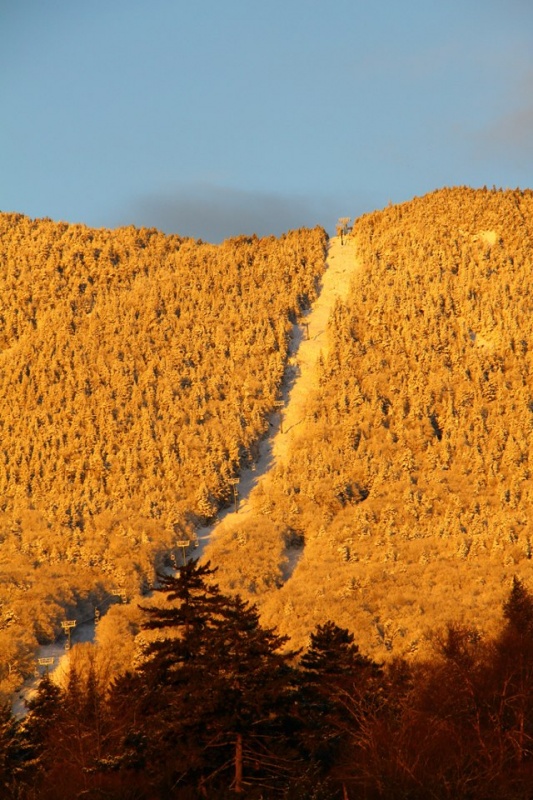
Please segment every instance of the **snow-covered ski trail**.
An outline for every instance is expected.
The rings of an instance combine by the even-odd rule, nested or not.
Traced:
[[[293,440],[299,433],[305,418],[306,399],[318,383],[318,362],[320,355],[327,356],[327,324],[336,301],[346,299],[352,277],[359,266],[353,237],[345,237],[343,245],[339,237],[332,237],[329,242],[326,266],[319,295],[300,323],[294,326],[289,347],[289,357],[282,389],[283,406],[269,418],[271,434],[260,442],[258,459],[252,467],[242,471],[237,487],[236,510],[234,505],[218,514],[216,524],[197,530],[199,549],[194,553],[195,557],[201,555],[204,547],[215,534],[222,520],[228,525],[250,512],[248,500],[251,492],[264,476],[277,464],[282,462]]]

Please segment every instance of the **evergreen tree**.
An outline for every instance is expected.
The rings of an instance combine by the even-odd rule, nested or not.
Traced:
[[[339,627],[331,620],[322,625],[318,625],[315,632],[311,633],[310,640],[310,647],[301,659],[300,664],[311,679],[314,675],[321,683],[325,677],[332,678],[336,676],[353,676],[355,670],[365,668],[376,668],[371,659],[359,653],[359,648],[354,642],[354,635],[347,630]]]
[[[161,578],[160,591],[166,593],[167,604],[162,608],[153,606],[144,609],[147,614],[145,629],[158,632],[158,638],[147,645],[144,660],[136,676],[126,676],[115,687],[112,700],[116,708],[133,690],[137,696],[133,714],[136,724],[133,734],[131,728],[122,744],[133,766],[149,773],[152,786],[169,797],[177,796],[177,787],[196,786],[207,792],[231,787],[239,795],[251,784],[270,786],[288,777],[291,768],[287,754],[280,754],[293,680],[289,654],[279,653],[287,638],[260,626],[258,612],[238,597],[226,597],[210,580],[215,571],[192,560],[174,576]]]
[[[515,577],[508,598],[504,604],[504,614],[506,624],[495,642],[491,666],[491,676],[492,692],[491,704],[493,711],[492,721],[493,731],[499,741],[502,762],[506,770],[511,767],[516,773],[517,784],[523,779],[531,780],[529,764],[533,753],[533,596],[520,580]]]
[[[23,730],[31,757],[31,783],[35,796],[42,800],[68,800],[81,794],[104,796],[105,792],[114,790],[117,782],[115,777],[107,768],[107,756],[111,748],[112,728],[106,704],[104,684],[97,672],[94,663],[90,662],[86,671],[77,669],[75,665],[70,665],[65,688],[61,689],[46,674],[42,679],[36,695],[28,704],[28,713],[24,721]]]
[[[344,785],[346,771],[343,766],[353,759],[353,744],[363,716],[371,710],[379,700],[380,690],[381,668],[369,658],[361,654],[352,634],[329,620],[323,625],[319,625],[311,635],[309,648],[300,660],[301,674],[299,714],[302,727],[301,740],[305,751],[315,762],[322,776],[329,775]]]
[[[514,575],[511,591],[508,598],[504,604],[503,613],[509,627],[520,634],[529,634],[533,632],[533,597],[520,580]]]
[[[25,717],[22,724],[22,731],[29,758],[29,773],[31,773],[31,785],[38,790],[39,786],[46,785],[50,774],[54,769],[54,764],[57,753],[57,729],[63,709],[63,703],[62,690],[50,679],[50,675],[46,672],[41,679],[35,695],[27,701],[28,712]]]
[[[9,703],[5,703],[0,706],[0,797],[10,800],[15,800],[21,796],[23,785],[27,776],[27,768],[30,755],[21,732],[19,725],[14,717]]]

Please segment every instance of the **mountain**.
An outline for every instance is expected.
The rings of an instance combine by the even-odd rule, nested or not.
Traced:
[[[521,798],[532,794],[533,624],[530,438],[533,420],[531,365],[531,244],[533,191],[446,189],[360,218],[351,232],[328,241],[322,230],[292,232],[278,240],[234,239],[217,248],[151,231],[97,231],[6,215],[1,360],[1,649],[3,692],[29,667],[32,643],[52,636],[64,614],[108,602],[115,592],[132,602],[114,605],[97,626],[96,643],[73,647],[64,674],[44,677],[23,722],[0,708],[0,782],[7,797],[71,797],[78,792],[118,797],[266,796]],[[196,536],[205,547],[201,558],[159,577],[158,592],[139,601],[157,566],[169,566]]]
[[[8,692],[31,669],[35,644],[55,637],[65,616],[82,607],[89,616],[115,594],[131,600],[153,583],[155,570],[182,556],[180,547],[233,502],[235,482],[258,458],[269,431],[269,419],[285,396],[292,370],[302,367],[305,340],[296,353],[295,321],[304,333],[308,310],[326,289],[334,257],[352,258],[351,282],[334,302],[316,358],[314,377],[300,397],[301,418],[290,423],[268,469],[244,503],[246,511],[218,526],[202,557],[216,567],[220,588],[258,604],[262,622],[291,637],[290,647],[304,646],[315,626],[331,619],[353,633],[362,650],[377,660],[393,656],[423,657],[440,627],[453,620],[492,635],[501,623],[501,607],[515,577],[528,583],[533,547],[529,510],[532,496],[530,436],[533,423],[531,289],[532,191],[449,188],[359,218],[344,243],[331,242],[326,274],[327,234],[321,229],[293,231],[279,238],[240,237],[216,246],[144,229],[97,230],[10,214],[0,214],[0,398],[0,560],[0,646],[4,654],[0,687]],[[102,640],[124,638],[122,653],[134,652],[124,632],[137,613],[132,603],[101,624]]]

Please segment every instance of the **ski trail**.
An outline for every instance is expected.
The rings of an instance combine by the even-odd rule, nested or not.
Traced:
[[[25,716],[27,712],[26,702],[34,697],[44,672],[51,674],[62,669],[63,675],[67,674],[69,653],[65,645],[67,637],[63,636],[50,644],[40,646],[35,653],[35,671],[33,675],[27,678],[11,696],[12,713],[18,718]],[[90,642],[94,641],[95,627],[94,620],[79,623],[73,630],[71,637],[72,645],[85,642]],[[42,660],[47,660],[48,664],[44,665]]]
[[[299,346],[295,357],[298,376],[290,392],[282,417],[282,430],[274,437],[273,450],[276,463],[283,459],[294,438],[299,433],[298,428],[305,419],[305,408],[308,395],[317,385],[318,377],[317,366],[320,355],[327,356],[328,346],[326,332],[328,321],[336,301],[346,299],[353,274],[357,265],[354,242],[349,238],[345,240],[345,244],[341,245],[339,237],[330,240],[327,262],[327,268],[323,276],[321,292],[307,316],[300,327],[305,327],[305,335]]]
[[[326,331],[328,321],[337,299],[346,300],[352,277],[359,267],[353,237],[347,237],[342,245],[339,237],[332,237],[329,242],[326,269],[323,275],[320,293],[300,324],[294,326],[289,349],[289,356],[282,388],[283,407],[269,417],[270,435],[260,442],[258,459],[252,467],[242,471],[236,490],[235,502],[233,506],[220,512],[214,525],[200,528],[197,532],[199,550],[194,557],[201,555],[205,546],[216,533],[222,520],[228,526],[250,512],[249,497],[251,492],[268,472],[283,460],[293,440],[299,433],[305,418],[305,406],[308,395],[316,387],[318,379],[317,365],[321,353],[327,357],[327,342]]]

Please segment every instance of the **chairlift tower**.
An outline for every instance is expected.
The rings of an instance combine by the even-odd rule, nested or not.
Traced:
[[[176,546],[182,550],[183,565],[187,564],[186,563],[186,551],[190,544],[190,540],[188,539],[182,539],[177,541],[176,542]]]
[[[285,406],[285,402],[283,401],[277,401],[273,404],[278,411],[279,415],[279,425],[280,425],[279,429],[281,434],[283,434],[283,410]]]
[[[49,672],[49,667],[54,664],[55,658],[56,657],[41,657],[37,659],[37,662],[39,666],[45,666],[46,668],[46,674],[50,673]]]
[[[238,504],[239,496],[237,487],[239,483],[239,479],[238,478],[234,478],[229,481],[233,488],[234,508],[236,514],[238,511]]]
[[[71,645],[71,633],[72,629],[76,626],[76,620],[66,620],[61,623],[61,625],[65,632],[67,636],[67,641],[65,645],[65,650],[69,652]]]

